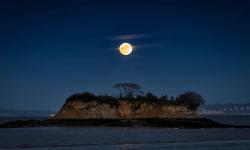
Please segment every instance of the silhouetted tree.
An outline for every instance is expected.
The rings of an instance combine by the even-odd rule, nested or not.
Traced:
[[[144,92],[140,89],[142,89],[140,85],[135,83],[119,83],[112,86],[120,91],[119,92],[120,98],[123,97],[133,98],[135,96],[139,94],[141,94]]]
[[[162,95],[159,99],[159,100],[164,101],[168,101],[168,98],[165,94],[163,97]]]
[[[95,95],[89,92],[86,92],[82,93],[78,93],[74,94],[67,98],[67,102],[70,101],[82,100],[83,101],[96,100],[97,98]]]
[[[189,109],[193,111],[197,110],[198,107],[205,103],[205,101],[202,96],[196,93],[197,92],[187,91],[189,92],[185,92],[185,93],[178,96],[176,100],[177,102],[177,104],[181,104],[187,106],[188,108]]]
[[[139,100],[145,100],[147,98],[145,96],[141,95],[137,95],[136,99]]]
[[[174,96],[171,96],[170,99],[170,101],[175,101],[175,100]]]
[[[146,94],[146,98],[149,100],[158,100],[158,97],[149,92]]]

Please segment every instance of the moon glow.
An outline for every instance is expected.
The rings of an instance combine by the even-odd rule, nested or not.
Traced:
[[[122,43],[119,48],[120,53],[123,55],[128,55],[132,53],[133,49],[132,45],[128,43]]]

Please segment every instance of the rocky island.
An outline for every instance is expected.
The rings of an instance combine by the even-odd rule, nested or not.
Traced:
[[[65,103],[60,110],[56,113],[54,117],[44,120],[36,120],[20,121],[11,122],[0,125],[0,128],[23,127],[37,127],[60,126],[73,126],[71,127],[80,126],[89,126],[122,127],[158,127],[181,128],[236,128],[249,127],[247,126],[238,126],[221,124],[209,119],[199,117],[197,110],[200,105],[204,103],[203,98],[198,94],[194,92],[186,92],[175,98],[171,97],[170,99],[166,96],[157,97],[151,93],[148,93],[144,95],[134,95],[135,91],[135,88],[128,87],[132,89],[124,89],[124,94],[120,93],[120,97],[115,97],[104,95],[96,96],[87,92],[75,94],[67,98]]]
[[[110,97],[97,97],[88,93],[84,93],[82,94],[77,94],[70,97],[62,107],[60,111],[52,118],[55,119],[136,119],[141,118],[139,119],[152,118],[183,118],[198,117],[198,112],[189,110],[186,106],[179,105],[175,105],[171,104],[166,101],[157,101],[133,99],[134,100],[126,99],[117,99]]]

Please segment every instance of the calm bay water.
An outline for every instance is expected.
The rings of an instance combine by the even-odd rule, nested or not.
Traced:
[[[82,149],[90,150],[105,149],[109,150],[116,149],[128,150],[141,149],[169,149],[178,150],[182,149],[191,150],[226,150],[250,150],[250,129],[178,129],[156,128],[121,128],[101,127],[79,128],[74,128],[48,127],[46,128],[27,128],[5,129],[0,129],[0,149],[13,149],[44,150],[75,150]],[[228,117],[229,120],[226,119],[221,116],[208,116],[226,122],[240,117]],[[249,117],[243,116],[246,120],[242,119],[242,121],[250,123]],[[237,124],[241,122],[238,121]]]
[[[250,115],[203,115],[202,117],[208,118],[218,122],[226,124],[239,125],[250,125]]]

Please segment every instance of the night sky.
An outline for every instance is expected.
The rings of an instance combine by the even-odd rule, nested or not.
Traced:
[[[250,0],[244,0],[194,0],[153,0],[149,2],[130,0],[123,1],[113,0],[99,2],[92,0],[83,1],[77,0],[59,1],[51,0],[38,1],[28,0],[1,0],[0,5],[0,108],[9,109],[50,110],[57,110],[64,103],[66,98],[73,93],[87,91],[97,94],[117,94],[116,90],[112,88],[113,84],[121,82],[135,82],[140,84],[146,91],[150,91],[158,95],[175,96],[189,90],[198,92],[206,99],[207,103],[243,103],[250,102]],[[129,42],[136,48],[130,56],[122,56],[117,49],[122,42]]]

